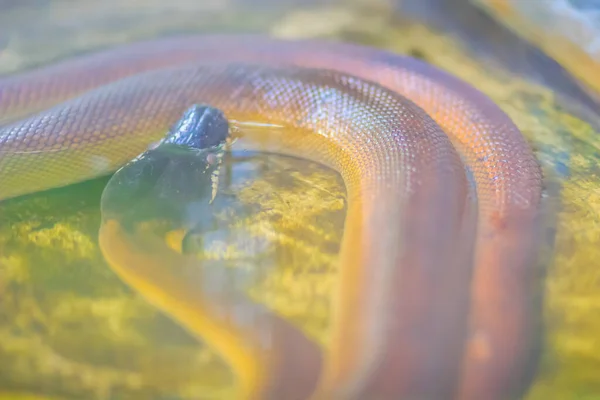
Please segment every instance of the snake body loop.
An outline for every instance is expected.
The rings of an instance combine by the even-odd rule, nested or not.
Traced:
[[[0,199],[70,184],[110,173],[146,149],[175,123],[183,111],[193,103],[208,103],[224,111],[228,119],[282,125],[285,132],[261,132],[248,135],[246,145],[262,150],[308,158],[331,166],[343,176],[348,195],[348,208],[340,259],[340,284],[335,299],[331,346],[323,362],[321,380],[313,389],[320,398],[506,399],[520,392],[533,340],[534,317],[531,302],[542,179],[538,164],[518,128],[491,100],[467,84],[423,62],[362,46],[312,41],[283,41],[264,37],[219,35],[171,38],[128,45],[0,79]],[[205,304],[194,295],[192,286],[160,279],[159,274],[121,266],[121,276],[173,316],[193,331],[203,330],[191,320],[206,318]],[[281,392],[276,381],[265,378],[264,371],[284,371],[293,360],[285,356],[285,347],[274,346],[263,361],[247,353],[237,372],[249,371],[246,388],[249,397]],[[106,223],[101,230],[101,242],[110,265],[136,264],[144,255],[117,257],[127,250],[111,238],[123,234],[115,224]],[[231,337],[236,349],[253,348],[241,339],[245,329],[220,326],[216,340],[226,354],[233,345],[222,338]],[[275,329],[275,342],[307,347],[305,338],[289,329]],[[178,257],[165,251],[153,258],[167,263]],[[305,366],[321,364],[308,350]],[[473,177],[477,195],[471,196],[468,175]],[[186,297],[187,312],[173,305]],[[235,364],[238,353],[229,354]],[[291,382],[278,374],[280,382]]]

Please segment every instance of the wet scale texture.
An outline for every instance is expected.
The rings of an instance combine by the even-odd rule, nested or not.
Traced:
[[[170,127],[191,103],[205,102],[224,110],[230,119],[283,125],[285,131],[250,135],[247,146],[309,158],[327,164],[342,173],[350,198],[341,255],[342,269],[332,344],[325,366],[324,390],[344,388],[345,397],[354,394],[441,396],[458,390],[463,398],[505,398],[507,390],[516,391],[532,339],[529,297],[533,284],[534,237],[542,177],[529,149],[515,126],[489,99],[460,81],[417,61],[361,47],[307,42],[282,42],[261,38],[176,38],[124,48],[0,80],[0,110],[6,123],[0,130],[2,198],[76,182],[110,172],[139,153]],[[466,162],[477,183],[477,210],[471,200],[464,172],[452,143]],[[339,72],[297,69],[289,65],[335,69]],[[202,60],[227,63],[200,67]],[[457,367],[465,355],[463,378]],[[40,111],[31,117],[13,121],[32,111]],[[472,253],[475,271],[471,282]],[[52,109],[42,109],[65,100]]]

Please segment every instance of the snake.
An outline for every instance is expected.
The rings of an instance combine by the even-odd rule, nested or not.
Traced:
[[[487,96],[468,83],[424,61],[367,46],[324,40],[289,40],[260,35],[216,34],[174,36],[130,43],[0,77],[0,200],[4,200],[109,175],[130,162],[168,132],[192,104],[207,104],[221,111],[228,121],[240,124],[238,146],[312,160],[329,167],[341,175],[346,189],[346,215],[339,257],[339,278],[332,299],[332,320],[327,350],[320,350],[299,330],[272,311],[259,311],[270,328],[267,340],[259,327],[219,317],[193,280],[174,279],[166,266],[193,273],[192,259],[161,243],[141,243],[115,219],[104,220],[98,238],[108,264],[132,287],[222,354],[238,376],[239,398],[392,399],[506,399],[521,396],[529,385],[537,315],[531,298],[535,289],[543,174],[530,146],[514,122]],[[274,129],[243,129],[249,126],[266,126]]]

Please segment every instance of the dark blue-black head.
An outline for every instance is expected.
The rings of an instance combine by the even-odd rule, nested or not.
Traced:
[[[229,124],[223,112],[216,108],[205,105],[194,105],[188,109],[167,135],[161,144],[168,143],[184,146],[199,150],[207,149],[213,147],[222,145],[227,139],[229,135]]]

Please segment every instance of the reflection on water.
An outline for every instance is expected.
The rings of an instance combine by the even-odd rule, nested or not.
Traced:
[[[231,373],[218,357],[123,284],[108,268],[97,248],[100,195],[107,181],[104,179],[8,203],[4,209],[0,245],[3,257],[3,309],[5,327],[1,332],[1,358],[11,367],[3,370],[1,387],[89,399],[95,395],[130,396],[137,398],[168,398],[177,392],[181,398],[219,398],[232,388]],[[233,152],[225,159],[217,196],[208,215],[204,242],[208,252],[201,255],[209,269],[203,272],[202,280],[214,295],[232,294],[241,289],[254,301],[280,313],[293,323],[306,327],[307,335],[322,343],[328,326],[329,299],[345,211],[343,186],[337,174],[320,166],[293,158]],[[147,228],[160,233],[161,225]]]
[[[222,111],[209,107],[192,105],[165,138],[121,168],[111,178],[103,191],[101,203],[102,220],[99,235],[100,248],[107,263],[123,281],[139,292],[147,301],[163,311],[218,354],[227,364],[235,376],[235,385],[230,384],[233,398],[304,398],[314,391],[321,368],[321,351],[316,343],[305,336],[302,330],[252,297],[251,291],[279,269],[306,262],[305,258],[282,261],[273,250],[280,243],[250,229],[254,224],[246,219],[260,215],[260,205],[252,199],[240,208],[237,192],[219,185],[229,126]],[[233,180],[254,181],[262,175],[251,170],[233,176]],[[262,221],[263,231],[276,232],[273,220]],[[303,197],[300,203],[307,207],[320,199]],[[299,234],[290,239],[295,245],[304,240]],[[294,211],[289,209],[280,213],[279,218]],[[226,168],[235,170],[235,162]]]

